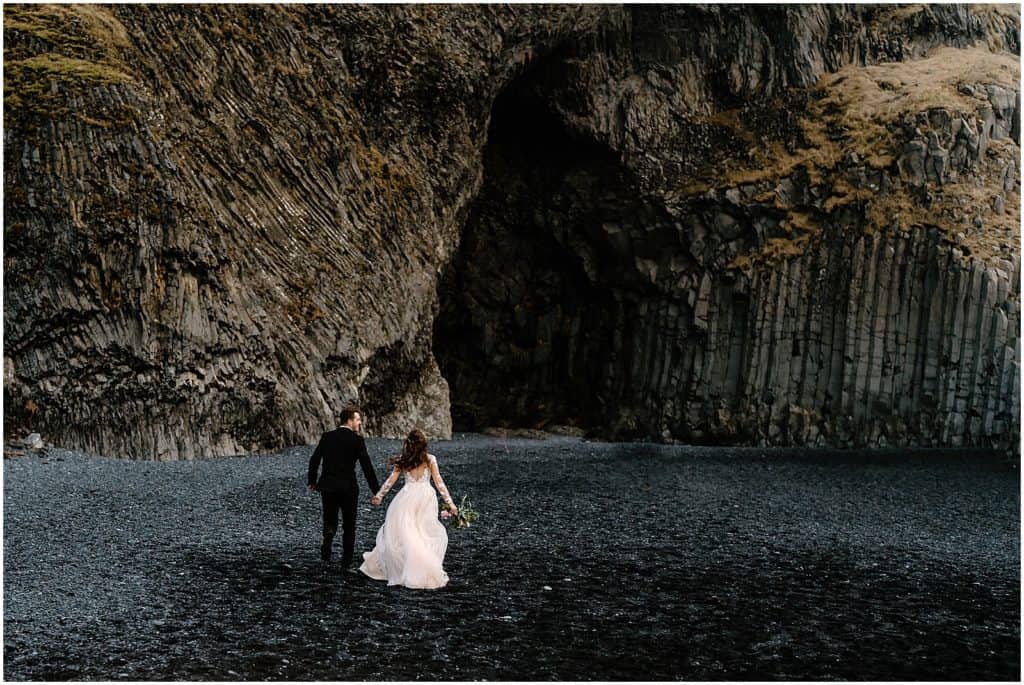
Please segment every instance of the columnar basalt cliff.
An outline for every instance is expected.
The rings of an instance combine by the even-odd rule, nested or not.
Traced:
[[[187,458],[267,449],[313,441],[346,400],[362,404],[372,434],[395,436],[417,424],[438,438],[457,428],[575,426],[609,437],[764,444],[1015,446],[1019,432],[1019,12],[1012,6],[42,6],[5,6],[5,428],[9,436],[33,429],[59,445],[140,458]]]

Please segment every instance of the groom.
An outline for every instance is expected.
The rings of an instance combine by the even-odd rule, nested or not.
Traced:
[[[355,474],[355,464],[358,460],[372,493],[376,493],[380,488],[363,439],[358,433],[363,422],[357,407],[350,405],[341,410],[342,427],[323,434],[310,460],[307,480],[310,491],[319,491],[322,497],[323,511],[323,540],[321,548],[321,557],[325,562],[330,560],[332,543],[338,527],[338,509],[342,514],[343,536],[342,568],[347,569],[352,560],[355,541],[355,528],[357,509],[358,487]],[[317,473],[322,460],[323,469],[318,481]]]

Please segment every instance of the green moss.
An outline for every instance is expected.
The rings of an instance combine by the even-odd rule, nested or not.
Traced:
[[[119,49],[128,45],[127,32],[108,8],[92,5],[4,5],[5,59],[20,58],[19,45],[27,37],[46,43],[44,50],[76,57],[116,61]]]
[[[7,30],[19,31],[23,33],[50,43],[55,44],[61,42],[65,37],[59,32],[54,30],[48,26],[33,22],[13,20],[9,20],[4,22],[4,29]]]
[[[21,5],[6,5],[4,9],[4,30],[19,32],[33,38],[44,41],[52,45],[75,47],[85,47],[80,39],[67,31],[61,24],[57,16],[44,10],[40,7]]]
[[[5,126],[11,127],[22,116],[34,114],[52,116],[66,114],[66,92],[79,92],[91,87],[130,82],[131,78],[123,72],[104,63],[68,57],[52,53],[45,53],[24,59],[6,61],[4,91]],[[61,84],[61,89],[53,89],[54,82]]]
[[[77,5],[5,5],[4,10],[4,52],[5,74],[4,86],[5,126],[31,126],[33,116],[53,117],[67,115],[67,93],[80,93],[89,88],[132,81],[119,54],[128,43],[126,31],[110,10],[99,6]],[[103,125],[109,123],[100,118],[94,117],[86,123]]]
[[[5,71],[13,84],[43,79],[64,81],[71,84],[94,85],[106,85],[131,81],[128,75],[104,63],[68,57],[53,53],[46,53],[23,59],[6,62]]]

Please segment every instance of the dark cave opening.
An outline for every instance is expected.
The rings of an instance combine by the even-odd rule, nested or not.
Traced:
[[[576,135],[552,112],[535,79],[523,77],[500,95],[494,104],[485,153],[483,186],[468,214],[458,253],[443,276],[440,288],[440,310],[435,322],[433,348],[442,373],[449,383],[454,431],[473,431],[492,426],[545,429],[559,424],[589,430],[623,421],[614,414],[624,387],[630,383],[630,363],[624,356],[622,339],[632,337],[637,300],[621,282],[621,249],[617,250],[615,234],[623,222],[634,221],[642,211],[614,151]],[[624,424],[615,430],[620,436],[640,427]]]

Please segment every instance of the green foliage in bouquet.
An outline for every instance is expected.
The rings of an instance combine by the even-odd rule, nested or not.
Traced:
[[[466,496],[463,496],[461,501],[458,505],[459,513],[453,516],[449,515],[445,520],[451,528],[467,528],[479,519],[479,514],[473,507],[472,502],[468,501]],[[443,502],[439,504],[443,511],[448,510],[446,506]]]

